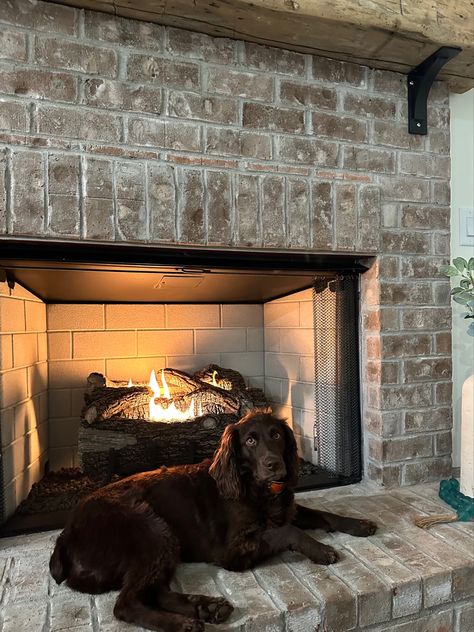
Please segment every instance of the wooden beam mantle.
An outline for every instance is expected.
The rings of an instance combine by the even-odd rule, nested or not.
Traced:
[[[474,86],[474,5],[472,0],[48,0],[77,7],[113,13],[121,16],[163,24],[214,35],[240,39],[302,52],[355,62],[373,67],[407,73],[443,45],[463,48],[461,53],[447,64],[438,77],[447,81],[453,91],[464,92]]]

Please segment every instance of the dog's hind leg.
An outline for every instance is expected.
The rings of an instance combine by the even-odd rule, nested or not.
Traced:
[[[114,609],[114,614],[116,618],[127,623],[137,625],[156,632],[204,632],[204,623],[194,618],[175,613],[157,609],[150,605],[149,594],[153,587],[138,587],[132,582],[124,586],[118,596]]]
[[[233,610],[233,606],[223,598],[192,594],[177,593],[164,588],[156,593],[156,602],[160,609],[176,613],[210,623],[221,623],[228,619]]]

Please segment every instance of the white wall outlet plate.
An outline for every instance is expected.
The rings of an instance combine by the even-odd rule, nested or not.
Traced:
[[[459,210],[459,225],[460,229],[459,240],[459,245],[464,246],[474,246],[474,208],[461,207]]]

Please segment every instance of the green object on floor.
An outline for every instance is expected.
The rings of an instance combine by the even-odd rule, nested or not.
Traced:
[[[442,480],[440,483],[439,496],[455,510],[459,521],[474,521],[474,499],[461,493],[459,490],[459,480],[452,478],[450,479]]]

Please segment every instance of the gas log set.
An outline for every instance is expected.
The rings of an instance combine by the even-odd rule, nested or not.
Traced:
[[[241,373],[212,364],[193,375],[174,369],[167,368],[160,371],[157,377],[153,370],[148,384],[134,384],[124,381],[112,381],[102,374],[92,373],[88,378],[79,432],[79,458],[82,473],[108,481],[115,475],[123,476],[156,468],[161,465],[172,465],[198,462],[213,455],[225,426],[236,421],[250,409],[267,405],[263,390],[256,388],[247,387]]]

